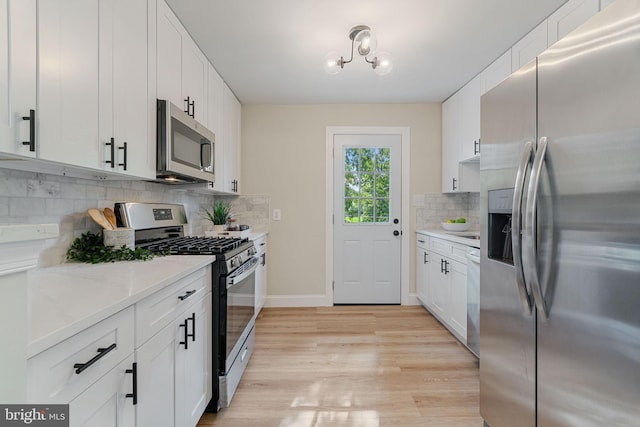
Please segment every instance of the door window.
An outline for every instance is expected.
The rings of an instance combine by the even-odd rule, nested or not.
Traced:
[[[370,148],[344,147],[344,224],[377,223],[389,223],[390,189],[390,148]]]

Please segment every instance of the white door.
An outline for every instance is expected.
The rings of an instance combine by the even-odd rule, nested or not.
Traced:
[[[401,193],[401,156],[402,136],[398,134],[334,134],[334,304],[399,304],[401,300]]]

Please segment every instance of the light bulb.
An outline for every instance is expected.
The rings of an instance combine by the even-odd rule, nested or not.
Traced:
[[[343,59],[339,56],[337,52],[333,51],[325,55],[323,66],[325,71],[329,74],[336,74],[340,72],[342,68]]]
[[[358,53],[362,56],[370,56],[376,51],[377,47],[377,39],[375,35],[371,30],[366,29],[357,33],[354,39],[354,42],[357,47]]]
[[[373,60],[374,62],[373,67],[374,71],[379,75],[385,75],[389,73],[393,68],[393,64],[390,58],[390,55],[386,52],[379,52]]]

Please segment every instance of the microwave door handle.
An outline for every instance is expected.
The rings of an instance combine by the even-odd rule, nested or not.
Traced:
[[[201,171],[204,171],[204,155],[203,150],[204,152],[204,147],[207,143],[206,140],[202,139],[200,145],[200,167]]]

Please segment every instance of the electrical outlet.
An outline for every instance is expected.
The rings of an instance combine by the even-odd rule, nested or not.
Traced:
[[[273,212],[272,217],[274,221],[280,221],[281,219],[281,209],[273,209]]]

